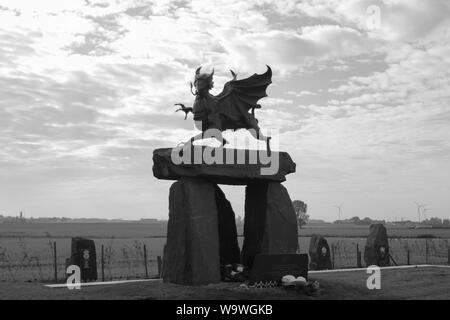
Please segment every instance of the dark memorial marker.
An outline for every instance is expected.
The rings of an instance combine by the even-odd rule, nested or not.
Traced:
[[[97,281],[97,271],[96,250],[94,241],[92,240],[79,237],[74,237],[76,238],[72,238],[71,249],[71,253],[70,264],[79,266],[81,273],[81,280],[85,282],[88,281]]]
[[[309,266],[310,270],[321,270],[332,269],[330,249],[326,239],[319,235],[312,235],[310,242],[310,246],[309,250],[310,262]]]
[[[307,279],[308,275],[308,254],[259,254],[255,256],[249,279],[249,283],[250,285],[261,282],[280,282],[283,276],[290,275],[297,277],[301,276]]]
[[[389,245],[386,228],[381,224],[374,224],[370,226],[370,232],[366,244],[364,254],[364,259],[367,266],[373,265],[382,266],[388,266],[390,261]]]

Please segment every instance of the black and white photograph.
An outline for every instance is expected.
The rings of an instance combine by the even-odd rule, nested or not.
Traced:
[[[249,316],[257,320],[278,315],[281,301],[294,310],[318,300],[450,300],[450,1],[437,0],[0,0],[0,300],[138,300],[158,308],[158,301],[171,302],[158,312],[176,318],[212,318]]]

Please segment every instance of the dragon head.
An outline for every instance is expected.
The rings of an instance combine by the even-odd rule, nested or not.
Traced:
[[[201,73],[201,67],[198,67],[195,73],[195,76],[194,85],[197,91],[198,92],[206,90],[209,90],[213,88],[214,84],[213,80],[214,70],[210,73]]]

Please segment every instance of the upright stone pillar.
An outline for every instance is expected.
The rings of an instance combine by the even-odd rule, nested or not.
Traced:
[[[279,183],[275,182],[269,182],[265,183],[249,184],[246,189],[244,232],[244,241],[242,253],[242,258],[243,264],[251,268],[256,254],[263,253],[271,253],[275,254],[284,253],[296,253],[298,248],[298,243],[297,222],[294,208],[286,188]]]
[[[240,252],[237,235],[237,231],[235,218],[235,214],[230,203],[226,198],[222,190],[216,185],[216,203],[218,211],[220,254],[220,261],[221,265],[227,265],[240,263]]]
[[[383,224],[372,224],[370,227],[370,232],[366,244],[364,254],[364,259],[367,266],[373,265],[382,266],[389,266],[390,261],[389,246],[387,231]]]
[[[310,242],[309,253],[310,259],[309,270],[321,270],[332,269],[331,257],[330,250],[327,240],[323,237],[319,235],[312,235]]]
[[[71,256],[69,260],[69,265],[76,265],[80,267],[81,273],[81,281],[97,281],[97,268],[96,249],[94,241],[89,239],[78,237],[74,237],[76,238],[72,238],[71,245]]]
[[[220,282],[220,276],[218,213],[216,203],[216,189],[214,184],[203,180],[192,178],[182,178],[171,186],[169,197],[169,217],[167,235],[167,241],[164,259],[163,274],[163,281],[186,285],[199,285]]]

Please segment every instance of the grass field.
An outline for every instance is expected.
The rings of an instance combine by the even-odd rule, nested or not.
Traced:
[[[367,276],[365,269],[349,272],[310,274],[310,281],[319,281],[321,290],[317,296],[308,296],[301,292],[279,288],[267,288],[263,289],[249,288],[243,288],[237,283],[223,283],[197,287],[182,286],[157,282],[148,282],[89,287],[83,287],[79,290],[69,290],[65,288],[54,289],[45,287],[41,284],[33,283],[8,283],[0,285],[0,299],[79,299],[84,300],[107,299],[190,299],[197,300],[224,299],[246,299],[271,300],[275,299],[292,300],[343,299],[361,300],[362,299],[450,299],[450,268],[422,268],[381,271],[381,290],[368,290],[366,284]]]
[[[167,225],[162,223],[76,223],[30,224],[24,223],[0,224],[0,281],[33,281],[37,282],[48,281],[53,281],[53,251],[52,244],[56,242],[57,249],[58,279],[64,279],[65,259],[70,256],[70,245],[71,237],[80,236],[91,238],[95,240],[98,255],[103,244],[105,251],[105,279],[128,279],[143,278],[145,273],[143,247],[145,243],[147,250],[148,272],[150,276],[157,274],[156,256],[162,256],[163,247],[166,241],[165,237]],[[450,230],[440,229],[418,229],[396,228],[388,226],[391,252],[397,263],[406,264],[407,260],[406,256],[409,249],[411,264],[446,264],[448,260],[448,250],[450,243]],[[329,244],[335,247],[334,263],[336,268],[356,267],[356,248],[363,252],[368,230],[367,226],[323,224],[311,224],[300,231],[299,244],[300,252],[304,253],[308,252],[310,236],[314,234],[320,234],[328,237]],[[242,225],[238,225],[238,234],[242,235]],[[244,238],[239,237],[240,246]]]
[[[0,238],[68,238],[78,236],[83,236],[93,238],[130,238],[165,237],[167,226],[166,222],[151,223],[135,222],[127,222],[125,223],[0,223]],[[316,233],[329,237],[367,237],[369,226],[363,226],[347,224],[338,224],[325,223],[321,224],[310,224],[300,230],[299,236],[310,236]],[[389,237],[396,238],[415,238],[430,237],[450,239],[450,229],[408,229],[410,228],[387,225],[388,233]],[[238,234],[242,235],[243,231],[243,224],[238,224]]]

